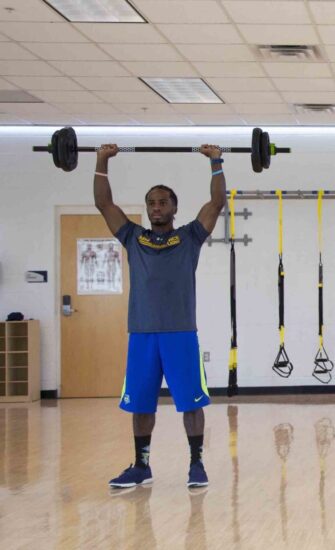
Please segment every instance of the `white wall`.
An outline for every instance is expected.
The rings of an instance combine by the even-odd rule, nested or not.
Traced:
[[[74,172],[66,173],[54,167],[51,156],[46,153],[32,153],[32,145],[46,144],[54,129],[16,129],[2,128],[0,132],[1,157],[0,244],[0,318],[4,320],[10,311],[22,311],[26,318],[40,318],[42,330],[42,389],[56,389],[59,379],[59,268],[57,254],[57,206],[93,205],[92,180],[96,154],[81,154],[78,167]],[[236,237],[248,234],[254,241],[246,247],[237,243],[237,301],[240,386],[303,385],[318,384],[311,375],[318,344],[317,331],[317,249],[316,200],[284,201],[284,260],[286,279],[286,347],[295,368],[289,380],[283,380],[272,372],[271,367],[278,350],[277,247],[277,201],[236,201],[236,210],[248,207],[253,216],[247,220],[236,218]],[[335,131],[331,128],[321,129],[319,135],[306,128],[287,135],[285,129],[270,129],[271,140],[279,146],[292,146],[292,155],[280,155],[273,159],[269,170],[257,175],[252,171],[249,155],[226,155],[225,168],[228,187],[242,189],[335,189]],[[144,194],[153,184],[162,183],[173,187],[178,195],[180,205],[176,223],[180,225],[192,220],[209,196],[210,170],[208,161],[200,155],[189,154],[121,154],[110,162],[110,177],[116,202],[122,206],[143,205]],[[202,349],[211,353],[211,362],[206,364],[209,386],[226,386],[230,335],[229,300],[229,245],[214,244],[210,247],[204,245],[197,274],[198,288],[198,326]],[[108,131],[78,129],[80,145],[116,142],[120,145],[199,145],[203,142],[249,146],[251,129],[229,130],[201,129],[155,129],[148,135],[149,130],[115,128]],[[334,200],[324,201],[325,327],[325,344],[330,356],[335,358],[335,248],[332,241],[335,234]],[[48,284],[29,284],[24,281],[24,272],[29,269],[47,269],[49,276]],[[220,217],[213,237],[223,237],[224,220]]]

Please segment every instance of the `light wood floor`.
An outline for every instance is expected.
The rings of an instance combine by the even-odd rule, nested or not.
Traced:
[[[80,399],[38,402],[31,404],[0,405],[0,547],[7,550],[162,550],[324,550],[335,550],[335,408],[332,399],[310,399],[308,403],[263,403],[245,399],[214,404],[207,408],[204,461],[210,480],[208,490],[190,493],[186,486],[188,463],[188,448],[182,426],[182,419],[170,404],[160,405],[152,443],[151,463],[155,480],[152,487],[138,487],[133,490],[109,492],[107,481],[129,465],[133,458],[133,449],[130,416],[118,409],[116,399]]]

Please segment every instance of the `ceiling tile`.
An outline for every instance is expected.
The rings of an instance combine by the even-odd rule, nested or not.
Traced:
[[[296,117],[293,115],[267,115],[259,114],[257,115],[244,115],[243,117],[245,121],[248,125],[257,126],[281,126],[290,125],[288,126],[294,125],[293,126],[297,124]]]
[[[101,98],[103,101],[111,103],[144,103],[142,104],[151,103],[161,103],[165,101],[159,95],[152,91],[147,88],[145,91],[136,92],[115,91],[96,91],[95,94],[96,96]]]
[[[173,107],[174,111],[185,114],[213,115],[216,114],[229,114],[233,113],[231,106],[224,104],[200,104],[174,104]]]
[[[76,77],[74,80],[79,83],[83,87],[93,91],[142,91],[147,90],[147,86],[137,78],[131,77]]]
[[[238,61],[254,61],[254,57],[251,51],[247,46],[241,45],[206,44],[201,45],[195,44],[176,44],[176,46],[183,56],[192,61],[211,61],[219,59],[221,61],[227,62]]]
[[[193,64],[200,73],[202,75],[206,77],[265,77],[264,73],[260,65],[256,63],[236,63],[200,62],[194,62]]]
[[[322,1],[310,1],[309,6],[313,15],[315,22],[319,24],[326,24],[326,25],[335,23],[335,6],[333,1]]]
[[[324,63],[286,63],[266,62],[261,64],[265,71],[272,77],[280,77],[303,78],[322,78],[331,77],[332,75],[330,68],[330,66]]]
[[[93,44],[84,44],[72,43],[68,44],[62,43],[63,44],[47,43],[23,43],[25,47],[43,59],[48,60],[56,60],[75,61],[79,60],[86,61],[99,61],[110,60],[109,55]]]
[[[160,104],[150,104],[143,105],[142,103],[138,104],[129,104],[115,103],[114,107],[120,111],[120,112],[134,114],[165,114],[174,114],[175,112],[170,104],[164,102]]]
[[[136,6],[140,11],[150,22],[157,23],[199,23],[203,24],[210,23],[227,23],[228,19],[223,10],[217,2],[213,0],[202,1],[200,0],[186,2],[183,0],[136,0]]]
[[[196,72],[188,62],[164,62],[160,63],[158,62],[123,62],[122,65],[135,76],[150,77],[187,77],[198,76]]]
[[[50,64],[66,75],[75,77],[76,76],[90,76],[88,77],[97,76],[103,77],[120,76],[130,76],[128,72],[117,62],[91,62],[79,61],[75,62],[69,61],[52,61]]]
[[[94,115],[106,115],[117,114],[119,110],[115,109],[112,105],[104,103],[56,103],[54,104],[60,111],[71,114],[72,113],[76,116],[86,113]]]
[[[329,59],[332,63],[333,62],[335,61],[335,44],[334,46],[328,45],[329,46],[325,46],[326,51]]]
[[[293,110],[286,104],[282,103],[282,104],[278,103],[270,104],[272,103],[266,104],[258,104],[254,103],[254,104],[249,103],[241,104],[237,103],[233,105],[235,111],[240,114],[270,114],[268,115],[275,114],[290,114]]]
[[[296,114],[296,117],[299,124],[304,125],[316,125],[331,126],[335,126],[335,115],[328,113],[324,113],[316,113]]]
[[[29,24],[22,22],[0,22],[0,32],[19,42],[54,42],[58,43],[77,42],[87,42],[87,38],[80,33],[69,23],[40,23],[30,22]]]
[[[2,42],[0,49],[0,59],[7,60],[31,60],[36,59],[36,56],[17,44],[12,42],[5,42],[7,43]]]
[[[53,103],[71,103],[69,102],[78,103],[98,103],[99,100],[94,94],[87,91],[35,91],[34,95],[39,98],[46,102]]]
[[[322,40],[325,44],[335,44],[335,25],[331,25],[323,26],[319,25],[321,26],[318,26],[318,30],[321,36]]]
[[[279,45],[314,44],[318,44],[319,40],[314,28],[310,25],[238,25],[238,27],[247,42],[251,44],[274,44]]]
[[[58,76],[60,77],[45,77],[41,76],[33,77],[26,76],[24,77],[16,76],[12,76],[7,79],[14,84],[20,87],[30,91],[38,90],[42,91],[49,90],[57,91],[55,90],[80,90],[82,89],[80,85],[69,78]]]
[[[89,112],[76,115],[79,119],[81,124],[96,125],[105,125],[109,126],[116,125],[124,125],[128,126],[137,125],[137,122],[130,117],[123,114],[93,114],[90,112]]]
[[[282,103],[283,101],[280,95],[276,92],[221,92],[221,95],[224,101],[231,104],[238,103]]]
[[[282,95],[285,101],[289,103],[335,103],[335,92],[303,91],[294,91],[290,92],[282,92]]]
[[[185,117],[181,115],[174,114],[170,114],[166,115],[162,114],[146,113],[148,114],[138,114],[134,117],[137,122],[142,125],[162,125],[166,126],[177,125],[183,126],[187,125],[191,125],[190,121]]]
[[[205,126],[209,125],[214,126],[218,125],[222,126],[235,125],[244,125],[245,123],[242,117],[235,114],[227,115],[211,115],[195,114],[191,114],[187,116],[191,122],[196,125],[205,125]]]
[[[99,23],[80,23],[73,26],[83,33],[83,34],[96,43],[112,43],[121,44],[126,43],[131,44],[138,43],[140,44],[165,43],[166,41],[157,30],[148,24],[109,24]]]
[[[161,31],[172,43],[185,44],[238,44],[242,43],[242,39],[232,24],[223,25],[219,24],[207,25],[206,24],[200,25],[163,25],[156,25]]]
[[[272,80],[279,91],[302,91],[306,90],[311,91],[335,91],[335,81],[332,79],[322,79],[312,78],[308,79],[298,78],[276,78]]]
[[[167,44],[101,44],[100,46],[109,54],[117,60],[120,61],[183,61],[182,56],[171,46]]]
[[[50,115],[59,114],[60,112],[55,106],[49,105],[46,103],[6,103],[1,103],[1,111],[3,112],[12,113],[18,116],[23,116],[25,117],[31,114],[42,116],[46,116]]]
[[[0,124],[3,125],[26,125],[30,122],[26,119],[17,117],[14,115],[10,114],[6,114],[0,113]]]
[[[17,87],[15,86],[10,82],[9,81],[2,78],[0,78],[0,90],[17,90]]]
[[[303,1],[257,1],[221,0],[221,2],[235,23],[266,24],[305,24],[310,24],[311,20]]]
[[[0,0],[0,21],[27,21],[25,22],[39,21],[52,22],[50,21],[60,22],[64,22],[64,18],[48,5],[42,1],[38,0]],[[10,11],[3,9],[9,6],[14,10]]]
[[[0,61],[0,75],[31,76],[56,76],[60,73],[54,68],[48,64],[43,61]]]
[[[270,80],[263,78],[210,78],[206,80],[208,80],[209,84],[217,90],[222,91],[243,91],[247,90],[252,91],[270,91],[274,90],[274,87]]]
[[[54,126],[73,126],[80,125],[80,120],[72,115],[62,113],[52,114],[43,114],[39,115],[39,114],[30,113],[26,115],[30,123],[36,125],[46,125],[46,124]]]

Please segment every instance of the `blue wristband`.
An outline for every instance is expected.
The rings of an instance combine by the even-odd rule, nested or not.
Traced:
[[[211,162],[212,164],[217,163],[223,163],[224,161],[224,159],[222,158],[214,158],[210,160],[212,161]]]
[[[218,170],[214,172],[212,172],[212,176],[219,175],[219,174],[223,174],[223,170],[221,169],[222,170]]]

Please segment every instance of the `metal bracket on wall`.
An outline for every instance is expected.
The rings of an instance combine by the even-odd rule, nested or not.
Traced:
[[[228,204],[226,204],[223,211],[219,214],[225,218],[224,229],[224,238],[218,239],[214,238],[210,235],[206,241],[209,247],[214,243],[219,243],[230,244],[230,227],[229,220],[230,214]],[[252,243],[252,239],[246,234],[241,238],[235,238],[234,241],[235,243],[242,242],[246,247],[251,241]],[[247,220],[249,216],[252,216],[252,212],[245,208],[241,211],[235,212],[235,216],[243,216],[243,218]]]

